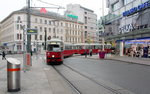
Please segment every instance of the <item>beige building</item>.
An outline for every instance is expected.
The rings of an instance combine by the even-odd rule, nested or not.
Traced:
[[[72,18],[75,18],[73,19],[84,23],[84,38],[86,43],[93,42],[93,43],[98,42],[97,37],[98,37],[97,34],[97,24],[96,26],[97,22],[97,16],[94,12],[93,10],[80,6],[82,5],[76,4],[68,4],[67,7],[67,9],[65,13],[66,17],[70,16],[68,17],[72,16]]]
[[[41,14],[39,10],[31,10],[31,27],[32,29],[36,29],[38,30],[38,34],[36,35],[31,35],[31,45],[32,51],[37,51],[35,50],[42,51],[44,47],[45,37],[45,35],[47,40],[53,38],[58,38],[64,41],[64,42],[75,43],[82,43],[84,42],[83,35],[84,37],[83,30],[84,32],[83,23],[79,23],[79,22],[68,19],[65,18],[65,17],[53,12],[42,13]],[[26,40],[26,36],[27,18],[26,9],[22,9],[20,10],[12,12],[7,18],[6,18],[1,22],[0,35],[0,40],[1,46],[6,46],[8,51],[21,52],[23,51],[23,40],[25,35],[25,42]]]

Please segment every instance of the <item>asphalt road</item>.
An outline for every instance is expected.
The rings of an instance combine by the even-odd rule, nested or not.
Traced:
[[[150,94],[150,66],[141,65],[128,63],[124,62],[109,60],[99,60],[87,59],[79,57],[69,57],[71,58],[66,58],[63,63],[81,72],[88,74],[88,76],[93,77],[93,79],[99,79],[99,78],[112,83],[126,89],[135,93],[136,94]]]

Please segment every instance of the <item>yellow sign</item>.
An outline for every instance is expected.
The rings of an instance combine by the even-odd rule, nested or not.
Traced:
[[[37,34],[37,29],[27,29],[27,34]]]

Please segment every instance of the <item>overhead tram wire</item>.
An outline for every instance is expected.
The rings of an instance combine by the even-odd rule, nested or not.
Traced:
[[[49,3],[41,0],[36,0],[38,1],[45,4],[56,6],[59,8],[57,9],[65,9],[65,8],[59,5]]]

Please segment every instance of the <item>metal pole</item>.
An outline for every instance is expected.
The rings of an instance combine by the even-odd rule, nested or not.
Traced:
[[[29,66],[32,66],[31,53],[31,35],[27,34],[27,42],[26,53],[27,51],[26,56],[26,66],[27,64],[26,68],[29,69]],[[31,21],[30,8],[30,0],[27,0],[27,10],[26,8],[27,14],[27,29],[31,29]]]
[[[47,30],[45,30],[45,43],[44,48],[46,51],[46,47],[47,35]]]
[[[104,47],[105,43],[104,37],[103,35],[102,42],[102,51],[103,51],[106,49],[104,48],[105,46]],[[102,0],[102,17],[104,17],[104,1]],[[104,34],[105,25],[105,21],[104,19],[103,28],[103,32]],[[103,19],[102,18],[102,20],[103,20]]]
[[[30,29],[31,27],[31,21],[30,8],[30,0],[27,0],[27,7],[28,5],[27,10],[27,29]],[[27,53],[30,53],[31,49],[31,35],[27,34]]]

